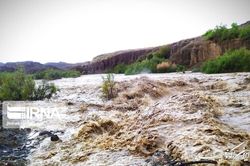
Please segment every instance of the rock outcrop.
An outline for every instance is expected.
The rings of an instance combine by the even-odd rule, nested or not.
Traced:
[[[213,41],[207,40],[206,40],[202,37],[199,37],[195,38],[181,41],[171,44],[170,59],[171,60],[176,63],[190,67],[197,65],[209,59],[212,59],[220,55],[221,55],[227,51],[233,49],[237,49],[243,47],[250,49],[250,40],[232,39],[234,40],[225,41],[218,43]]]
[[[206,40],[202,37],[193,38],[184,40],[174,43],[168,45],[170,48],[170,52],[169,59],[177,64],[186,65],[184,66],[191,67],[196,66],[209,59],[212,59],[225,53],[227,50],[236,49],[243,47],[250,49],[250,40],[235,39],[227,41],[219,42],[215,42],[210,40]],[[148,53],[156,51],[162,46],[158,46],[158,47],[130,50],[121,51],[105,54],[100,55],[94,58],[92,62],[87,62],[74,68],[84,74],[90,74],[103,73],[119,64],[129,64],[134,62],[140,58],[145,58]]]
[[[84,74],[91,74],[102,73],[106,71],[115,67],[116,65],[121,64],[130,64],[134,62],[138,59],[140,58],[144,58],[145,56],[151,52],[157,51],[160,47],[153,47],[151,48],[138,49],[119,51],[100,55],[94,58],[91,62],[87,62],[81,65],[74,68]]]
[[[209,59],[212,59],[216,57],[221,55],[227,51],[233,49],[237,49],[243,47],[250,49],[250,40],[238,39],[234,39],[221,42],[217,42],[209,40],[206,40],[201,36],[193,38],[179,41],[168,45],[170,49],[170,55],[167,55],[169,59],[177,64],[185,65],[185,66],[189,67],[199,66],[203,62]],[[127,50],[104,54],[98,56],[91,61],[75,67],[75,69],[80,71],[81,73],[86,74],[103,73],[114,67],[119,64],[129,64],[134,62],[140,58],[145,58],[148,53],[156,51],[162,46],[157,46],[159,47],[154,47],[141,49]],[[246,23],[241,25],[241,27],[250,25],[250,21]]]

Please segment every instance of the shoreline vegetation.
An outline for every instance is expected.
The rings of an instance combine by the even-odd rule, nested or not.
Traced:
[[[52,80],[64,78],[75,78],[80,76],[82,74],[78,71],[74,70],[64,70],[52,69],[48,69],[43,71],[42,71],[34,73],[33,75],[32,73],[32,77],[35,79],[39,79]]]
[[[245,48],[241,48],[241,49],[227,51],[226,53],[221,56],[220,56],[215,59],[204,62],[201,68],[201,70],[202,72],[207,74],[222,73],[241,72],[250,72],[250,50],[249,50]]]
[[[169,46],[162,46],[159,50],[151,53],[147,55],[145,59],[139,59],[135,62],[131,64],[127,65],[123,64],[119,64],[112,69],[108,71],[108,73],[123,74],[127,75],[131,75],[143,73],[160,73],[179,72],[184,72],[186,69],[186,67],[182,65],[176,64],[170,61],[167,57],[169,57],[170,53],[170,49]]]
[[[240,26],[236,23],[232,23],[231,26],[231,28],[227,28],[226,25],[223,25],[217,26],[213,29],[212,30],[208,30],[204,35],[203,33],[203,38],[204,36],[206,40],[212,40],[218,42],[224,41],[226,40],[230,40],[238,38],[247,40],[250,39],[250,25],[247,25],[242,27]]]
[[[42,100],[46,98],[49,99],[53,96],[52,95],[56,93],[58,89],[57,89],[55,85],[51,83],[49,83],[44,80],[41,85],[36,86],[35,82],[32,76],[25,73],[23,69],[21,68],[20,68],[16,71],[11,73],[5,72],[0,73],[0,101],[13,100],[17,101],[20,100]]]
[[[131,64],[125,65],[127,64],[119,64],[112,69],[106,73],[112,73],[130,75],[144,73],[161,73],[180,72],[184,72],[187,70],[187,66],[184,66],[180,64],[176,64],[172,62],[167,58],[170,54],[170,50],[169,46],[164,46],[158,51],[154,52],[147,55],[145,59],[139,59],[135,62]],[[197,67],[191,71],[200,71],[207,74],[214,73],[239,72],[250,72],[249,66],[250,62],[249,54],[249,50],[245,48],[239,48],[241,49],[229,50],[222,55],[220,55],[216,58],[214,60],[210,60],[203,62],[201,66],[197,68]],[[220,42],[235,39],[239,39],[250,40],[250,25],[240,26],[235,23],[233,23],[229,29],[224,25],[217,26],[213,29],[206,32],[203,36],[206,40],[211,40],[216,42]]]
[[[222,73],[239,72],[250,72],[250,50],[245,48],[239,48],[241,49],[230,50],[226,52],[222,55],[220,55],[214,59],[208,60],[202,63],[203,64],[199,67],[194,68],[193,67],[192,72],[200,72],[208,74]],[[164,54],[160,54],[159,52],[155,52],[157,53],[152,53],[148,55],[146,59],[136,61],[136,62],[129,65],[120,64],[118,65],[113,69],[108,71],[107,73],[123,74],[127,75],[131,75],[143,73],[162,73],[181,72],[185,72],[187,69],[187,67],[182,65],[176,64],[167,59],[164,58]]]

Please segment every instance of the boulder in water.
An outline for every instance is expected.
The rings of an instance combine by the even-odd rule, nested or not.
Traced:
[[[57,141],[61,139],[56,135],[52,135],[51,137],[51,141]]]

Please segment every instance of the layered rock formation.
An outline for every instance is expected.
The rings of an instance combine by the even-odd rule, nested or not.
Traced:
[[[206,40],[202,37],[193,38],[184,40],[168,45],[170,48],[170,52],[169,59],[178,64],[184,65],[188,67],[192,67],[200,64],[208,59],[212,59],[226,52],[227,50],[236,49],[243,47],[250,49],[250,40],[235,39],[227,41],[220,42],[220,43],[208,40]],[[121,51],[100,55],[95,58],[90,62],[86,62],[86,63],[76,67],[75,69],[80,71],[81,73],[86,74],[102,73],[108,70],[113,68],[119,64],[129,64],[134,62],[140,58],[145,58],[148,53],[156,51],[162,46],[158,46],[158,47],[130,50]]]
[[[227,50],[236,49],[243,47],[250,49],[250,40],[246,40],[236,39],[231,40],[218,43],[214,42],[215,41],[206,40],[202,37],[199,37],[195,38],[181,41],[171,44],[170,60],[178,64],[184,65],[188,67],[191,67],[195,65],[199,65],[200,63],[205,61],[209,59],[212,59],[226,52]]]
[[[179,41],[168,45],[170,49],[170,55],[168,55],[168,58],[177,64],[185,65],[190,68],[194,66],[199,65],[203,62],[209,59],[212,59],[225,53],[227,50],[236,49],[243,47],[250,49],[250,40],[236,39],[229,40],[221,42],[217,42],[209,40],[205,40],[201,35],[200,37],[193,38]],[[93,61],[75,67],[75,69],[80,71],[81,73],[86,74],[103,73],[108,70],[113,68],[119,64],[129,64],[134,62],[140,58],[145,58],[148,53],[156,51],[162,46],[158,46],[158,47],[139,49],[121,51],[100,55],[93,59]],[[250,24],[250,23],[245,23],[240,26],[245,26]]]
[[[94,58],[93,61],[89,62],[87,62],[81,65],[74,68],[84,74],[91,74],[98,73],[102,73],[106,71],[115,67],[116,65],[121,64],[130,64],[134,62],[138,59],[140,58],[144,58],[145,56],[151,52],[157,51],[160,47],[153,47],[151,48],[138,49],[119,51],[100,55]]]

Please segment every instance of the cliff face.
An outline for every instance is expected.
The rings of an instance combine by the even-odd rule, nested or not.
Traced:
[[[227,51],[233,49],[237,49],[243,47],[250,49],[250,40],[246,40],[236,39],[231,40],[218,43],[212,42],[214,41],[205,40],[205,39],[201,37],[197,37],[192,39],[186,40],[171,44],[171,47],[170,60],[174,61],[175,63],[185,65],[189,67],[199,64],[204,61],[210,59],[212,59],[220,55],[221,55]]]
[[[91,74],[102,73],[106,71],[115,67],[116,65],[121,64],[129,64],[134,62],[138,59],[140,58],[144,58],[148,53],[153,52],[159,49],[159,47],[155,47],[151,48],[139,49],[129,50],[119,51],[111,53],[105,54],[100,55],[94,58],[93,61],[89,62],[86,62],[86,63],[76,67],[74,68],[84,74]]]
[[[184,66],[190,67],[201,64],[201,62],[204,62],[205,60],[212,59],[226,52],[227,50],[236,49],[243,47],[250,49],[250,40],[235,39],[227,41],[221,42],[217,42],[206,40],[202,37],[198,37],[190,39],[183,40],[169,45],[170,49],[170,54],[168,58],[177,64],[186,65]],[[133,50],[120,51],[112,53],[100,55],[93,59],[93,61],[84,64],[75,68],[85,74],[102,73],[112,68],[121,63],[128,64],[135,62],[139,58],[143,58],[150,52],[156,51],[161,47],[156,47],[152,48],[149,48]]]

